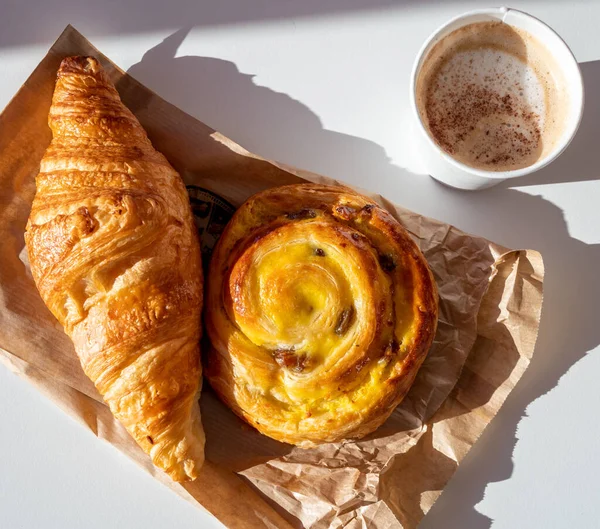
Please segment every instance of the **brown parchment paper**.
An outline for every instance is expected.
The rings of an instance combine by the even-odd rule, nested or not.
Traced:
[[[261,159],[170,104],[124,73],[69,25],[0,116],[0,360],[13,371],[30,382],[100,438],[106,440],[183,497],[207,510],[231,528],[327,528],[414,528],[431,507],[461,461],[504,402],[527,367],[535,346],[542,302],[543,262],[539,253],[529,250],[510,250],[443,223],[406,210],[375,194],[371,197],[392,212],[414,237],[432,267],[440,292],[440,320],[435,342],[407,398],[380,429],[362,441],[331,444],[305,451],[265,438],[236,418],[205,385],[201,405],[207,437],[207,460],[198,481],[178,486],[150,465],[150,461],[112,416],[90,381],[84,376],[70,342],[42,302],[34,286],[25,257],[23,233],[31,204],[40,160],[50,140],[47,118],[57,69],[62,58],[71,55],[94,55],[101,61],[115,83],[125,104],[136,114],[156,148],[164,154],[187,182],[212,190],[238,207],[251,194],[269,187],[306,180],[333,183],[331,179]]]

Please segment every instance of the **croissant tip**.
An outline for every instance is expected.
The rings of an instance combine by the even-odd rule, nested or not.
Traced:
[[[166,473],[170,476],[172,480],[178,483],[186,483],[194,481],[199,477],[200,470],[204,463],[204,457],[202,457],[198,460],[188,459],[177,465],[168,469],[164,469]]]
[[[95,74],[104,70],[97,59],[91,56],[73,56],[66,58],[62,61],[58,72],[59,76],[66,74],[80,73]]]

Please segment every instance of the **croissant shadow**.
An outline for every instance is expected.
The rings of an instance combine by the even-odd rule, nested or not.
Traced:
[[[190,56],[175,58],[177,49],[187,33],[183,28],[146,53],[141,61],[129,70],[130,74],[187,112],[201,119],[254,152],[298,166],[310,165],[312,170],[358,185],[367,186],[365,175],[378,175],[367,183],[372,190],[389,189],[388,198],[431,216],[442,216],[444,220],[513,248],[536,248],[544,257],[546,270],[544,311],[535,354],[529,368],[477,445],[467,456],[457,471],[454,463],[443,464],[444,475],[422,485],[419,495],[442,489],[449,478],[453,476],[444,493],[422,523],[423,527],[450,526],[479,528],[490,527],[492,520],[474,508],[482,499],[488,484],[510,478],[513,468],[512,453],[517,445],[516,430],[529,404],[553,389],[568,370],[590,350],[600,343],[600,330],[595,321],[595,307],[600,291],[596,273],[600,260],[600,246],[586,244],[570,236],[561,209],[540,197],[501,186],[474,195],[441,186],[430,179],[414,175],[392,164],[382,148],[370,141],[325,130],[317,116],[304,105],[288,96],[254,84],[251,76],[240,72],[233,63],[212,58]],[[230,456],[209,441],[222,427],[216,420],[228,420],[229,434],[240,440],[239,460],[227,463],[237,470],[267,459],[286,455],[292,448],[269,440],[252,431],[244,430],[240,421],[221,404],[212,402],[209,407],[216,410],[212,419],[208,410],[205,415],[209,459],[219,462]],[[573,163],[579,154],[578,142],[588,143],[588,137],[579,137],[563,155],[564,164]],[[584,79],[599,79],[600,63],[591,63],[584,68]],[[595,168],[586,161],[580,170],[586,180],[593,176]],[[499,386],[514,367],[512,358],[496,381]],[[398,434],[384,425],[379,435]],[[482,401],[490,397],[495,387],[490,387],[488,394],[482,393]],[[563,307],[579,307],[566,315]],[[205,400],[215,400],[209,389]],[[411,499],[416,509],[419,505],[416,497]],[[474,402],[473,408],[484,402]],[[404,466],[408,460],[396,463]]]

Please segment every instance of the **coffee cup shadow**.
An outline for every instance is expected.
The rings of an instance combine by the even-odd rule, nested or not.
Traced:
[[[597,96],[600,91],[600,60],[580,63],[586,98],[584,111],[581,123],[577,133],[569,146],[558,158],[549,165],[537,172],[512,181],[506,181],[498,185],[507,188],[517,186],[521,187],[535,185],[587,181],[600,179],[600,173],[598,169],[597,146],[597,140],[600,136],[600,100]]]
[[[600,328],[596,320],[596,302],[600,297],[600,284],[597,280],[597,270],[600,265],[600,245],[589,245],[570,237],[562,210],[551,202],[508,187],[516,181],[474,194],[444,187],[427,177],[414,174],[393,164],[382,147],[370,141],[324,129],[319,117],[304,105],[288,96],[254,84],[252,76],[240,72],[234,63],[212,58],[189,56],[175,58],[177,50],[189,30],[183,28],[146,53],[141,61],[130,68],[129,73],[176,105],[257,154],[309,169],[373,191],[385,189],[389,199],[429,216],[439,216],[466,231],[474,231],[509,247],[538,249],[543,254],[546,267],[544,312],[536,350],[530,367],[497,416],[455,473],[456,463],[449,461],[444,466],[448,471],[435,486],[446,490],[422,523],[422,527],[490,528],[492,520],[475,509],[490,483],[509,479],[513,471],[512,453],[517,445],[516,430],[529,404],[555,387],[567,370],[600,342]],[[542,172],[553,182],[595,179],[592,143],[599,123],[600,104],[588,103],[581,130],[573,143],[560,159]],[[293,448],[263,437],[260,444],[262,453],[255,450],[258,433],[243,426],[241,422],[224,408],[218,417],[208,418],[207,431],[225,428],[232,432],[243,432],[239,442],[246,443],[254,464],[288,454]],[[600,62],[582,66],[589,94],[594,86],[600,89],[600,66]],[[230,453],[220,453],[218,443],[208,443],[208,458],[218,462],[232,458]],[[580,177],[569,179],[558,175],[577,157]],[[249,465],[229,461],[231,468],[241,470]],[[206,397],[214,407],[217,398],[208,389]],[[577,313],[566,313],[563,308],[578,306]],[[419,493],[428,493],[429,481]],[[407,123],[406,114],[399,122]],[[419,496],[413,500],[418,507]]]

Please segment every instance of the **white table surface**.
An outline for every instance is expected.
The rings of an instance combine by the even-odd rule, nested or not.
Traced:
[[[457,472],[421,528],[600,528],[600,396],[595,375],[600,374],[600,321],[596,302],[600,297],[600,163],[600,2],[545,0],[517,2],[513,5],[546,21],[563,36],[582,65],[587,101],[581,132],[559,160],[536,175],[476,194],[448,189],[419,174],[419,161],[411,157],[407,87],[412,60],[424,39],[447,18],[484,4],[476,2],[431,2],[379,0],[178,0],[164,1],[68,0],[25,1],[0,0],[0,108],[8,102],[67,23],[72,23],[108,56],[160,95],[255,152],[378,192],[409,208],[512,247],[540,249],[546,261],[545,303],[537,350],[529,370]],[[19,378],[0,367],[0,528],[216,528],[222,525],[169,491],[108,445],[100,442]]]

